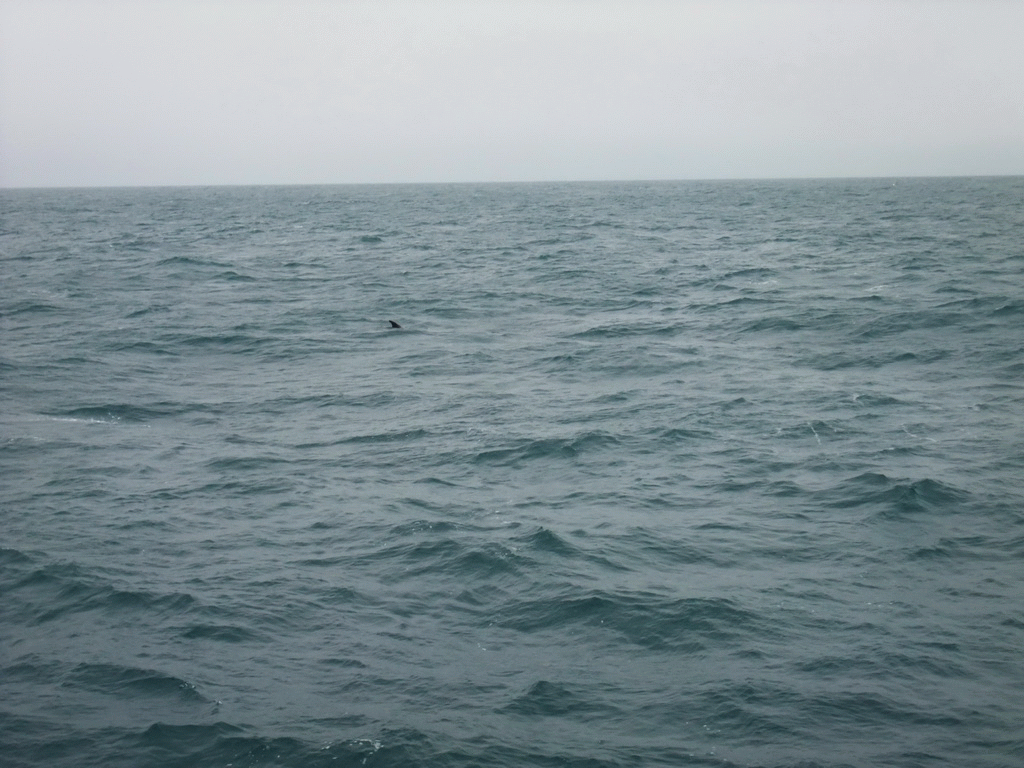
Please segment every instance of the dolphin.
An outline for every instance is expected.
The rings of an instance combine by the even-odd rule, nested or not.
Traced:
[[[398,329],[402,328],[402,326],[398,324],[398,323],[392,320],[389,320],[390,326],[393,329]]]

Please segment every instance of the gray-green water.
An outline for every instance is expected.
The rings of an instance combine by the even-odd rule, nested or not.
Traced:
[[[1024,562],[1024,178],[756,182],[0,191],[0,520],[0,764],[13,768],[185,766],[587,766],[1018,766],[1024,763]]]

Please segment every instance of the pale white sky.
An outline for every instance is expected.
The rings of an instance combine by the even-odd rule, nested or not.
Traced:
[[[0,186],[51,186],[728,178],[1024,174],[1024,2],[1016,0],[1,0],[0,5]]]

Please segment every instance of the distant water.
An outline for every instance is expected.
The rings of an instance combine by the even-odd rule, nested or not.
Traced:
[[[0,192],[0,763],[6,768],[396,767],[641,768],[649,766],[1006,767],[1024,763],[1024,177],[837,181],[33,190]]]

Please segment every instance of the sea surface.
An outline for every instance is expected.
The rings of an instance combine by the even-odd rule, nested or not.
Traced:
[[[1002,768],[1024,765],[1024,177],[780,181],[8,190],[0,192],[0,758],[2,768],[473,768],[795,767]]]

